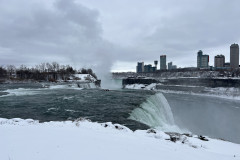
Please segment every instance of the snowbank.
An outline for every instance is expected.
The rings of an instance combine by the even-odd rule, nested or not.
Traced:
[[[150,90],[154,90],[156,86],[156,83],[153,83],[149,85],[139,84],[135,84],[127,85],[123,88],[128,89],[139,89]]]
[[[240,145],[219,140],[209,139],[209,141],[202,141],[194,136],[192,137],[183,136],[175,143],[165,139],[169,139],[169,136],[163,132],[151,130],[139,130],[134,132],[127,128],[121,125],[109,123],[94,123],[80,118],[78,121],[52,122],[41,123],[30,119],[25,120],[21,119],[6,119],[0,118],[0,160],[41,160],[45,159],[58,160],[77,160],[81,159],[94,160],[98,159],[101,160],[129,160],[127,159],[144,160],[148,159],[155,160],[163,159],[174,160],[179,159],[188,160],[205,159],[214,160],[212,159],[223,160],[240,159]]]

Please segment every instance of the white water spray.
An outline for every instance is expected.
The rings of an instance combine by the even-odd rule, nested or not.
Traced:
[[[101,75],[101,88],[106,89],[117,90],[122,88],[122,80],[119,80],[112,78],[112,74],[110,73],[105,74]]]

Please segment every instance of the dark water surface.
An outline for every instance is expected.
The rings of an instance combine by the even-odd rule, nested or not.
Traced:
[[[29,118],[44,121],[61,121],[69,119],[76,119],[80,117],[87,117],[93,121],[102,122],[110,122],[123,124],[132,129],[147,129],[146,125],[144,125],[135,121],[128,119],[129,115],[134,108],[139,107],[140,104],[145,101],[147,97],[151,96],[155,92],[151,91],[118,90],[106,91],[99,89],[82,89],[69,87],[65,85],[54,85],[49,88],[42,88],[42,84],[7,84],[1,85],[0,90],[2,91],[2,95],[0,98],[0,117],[5,118],[22,118],[24,119]]]

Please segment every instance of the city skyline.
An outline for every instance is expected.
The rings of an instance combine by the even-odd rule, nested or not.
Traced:
[[[214,65],[209,65],[210,57],[208,54],[204,54],[202,50],[199,50],[197,53],[197,61],[196,66],[192,67],[193,66],[179,67],[180,68],[197,68],[208,69],[212,68],[221,69],[231,69],[229,68],[235,69],[239,69],[239,45],[234,43],[235,44],[231,44],[229,48],[230,49],[229,53],[230,57],[229,61],[226,61],[225,56],[226,55],[220,54],[216,55],[213,57],[214,63]],[[146,68],[144,66],[148,66],[150,67],[155,66],[155,69],[153,70],[167,70],[176,69],[178,68],[177,65],[173,65],[173,62],[171,61],[167,61],[167,55],[163,54],[165,55],[160,55],[160,61],[159,68],[157,67],[159,66],[155,65],[159,63],[155,61],[153,66],[152,63],[146,64],[144,61],[138,63],[136,70],[137,73],[145,72],[149,72],[149,69],[145,70],[146,69],[140,70],[139,67],[140,67],[139,64],[140,63],[142,68]]]

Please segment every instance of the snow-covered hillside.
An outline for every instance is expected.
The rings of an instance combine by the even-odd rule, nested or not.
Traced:
[[[190,137],[186,136],[181,136],[179,140],[175,143],[169,140],[170,136],[160,131],[148,130],[139,130],[134,132],[123,126],[110,123],[104,123],[102,124],[90,122],[81,118],[77,121],[53,122],[40,123],[30,119],[25,120],[21,119],[6,119],[0,118],[0,160],[57,160],[77,160],[81,159],[88,160],[133,160],[147,160],[145,159],[154,160],[164,159],[173,160],[225,160],[235,160],[240,159],[240,145],[220,140],[210,139],[207,141],[203,141],[194,136]]]

